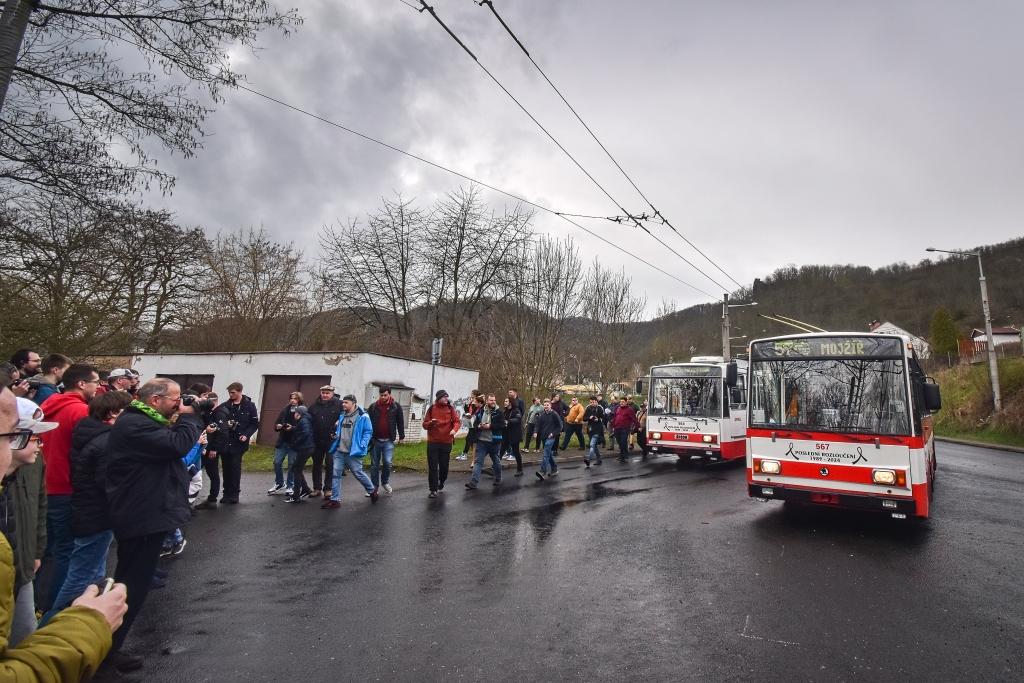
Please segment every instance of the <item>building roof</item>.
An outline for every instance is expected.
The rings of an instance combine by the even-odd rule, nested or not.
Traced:
[[[334,355],[371,355],[426,364],[430,364],[429,360],[419,359],[371,351],[346,351],[324,350],[322,351],[218,351],[196,352],[142,352],[133,354],[132,358],[140,359],[147,356],[184,356],[237,355],[262,355],[279,354],[302,355],[319,355],[323,356]],[[448,365],[440,362],[437,366],[474,372],[479,372],[479,370],[465,367]]]
[[[928,346],[927,340],[904,329],[888,321],[883,321],[881,322],[876,320],[871,323],[869,327],[870,331],[874,332],[881,328],[885,330],[890,330],[902,336],[905,336],[918,341]]]
[[[1008,335],[1019,336],[1021,331],[1017,329],[1011,326],[1012,327],[993,327],[992,331],[994,335]],[[972,337],[981,336],[985,336],[985,332],[983,329],[975,328],[972,331]]]

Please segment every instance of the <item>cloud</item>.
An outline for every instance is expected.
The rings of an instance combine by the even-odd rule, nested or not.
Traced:
[[[967,247],[1016,237],[1024,203],[1023,95],[1016,72],[1024,51],[1015,34],[1024,10],[1015,3],[775,3],[619,2],[574,0],[556,3],[495,3],[533,55],[655,205],[690,239],[743,284],[788,263],[859,263],[873,266],[922,259],[924,245]],[[257,56],[237,55],[252,85],[269,94],[557,210],[603,215],[649,208],[569,113],[485,8],[455,0],[435,0],[433,7],[484,63],[618,201],[613,203],[574,166],[427,14],[415,12],[396,0],[322,1],[302,4],[306,23],[290,38],[267,35]],[[179,178],[173,196],[149,201],[175,211],[182,220],[214,230],[261,224],[279,239],[293,240],[315,257],[317,232],[323,224],[365,215],[396,190],[429,203],[463,181],[240,90],[210,116],[205,147],[193,159],[160,159]],[[585,260],[597,257],[608,267],[624,267],[648,297],[651,313],[662,298],[686,305],[707,300],[553,217],[539,214],[535,222],[540,230],[578,238]],[[600,234],[710,293],[718,289],[637,229],[596,220],[586,224]],[[651,230],[725,285],[725,278],[665,227]],[[487,199],[499,206],[508,199],[488,192]]]

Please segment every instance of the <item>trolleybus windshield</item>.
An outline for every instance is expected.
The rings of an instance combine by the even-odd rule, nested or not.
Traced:
[[[903,358],[801,358],[796,354],[790,357],[752,361],[750,367],[750,427],[777,428],[782,425],[816,431],[851,432],[885,435],[907,435],[911,434],[910,413],[906,387],[906,370]]]
[[[649,415],[683,415],[718,418],[722,417],[722,402],[720,398],[720,387],[722,383],[721,371],[718,367],[702,366],[670,366],[652,369],[652,388]]]

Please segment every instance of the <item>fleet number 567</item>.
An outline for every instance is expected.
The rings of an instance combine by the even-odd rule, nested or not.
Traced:
[[[815,446],[817,450],[828,450],[831,444],[827,443],[816,443]]]

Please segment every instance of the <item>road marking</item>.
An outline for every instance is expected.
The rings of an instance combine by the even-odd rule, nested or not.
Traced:
[[[744,638],[788,646],[799,646],[799,643],[773,639],[752,635],[748,633],[750,626],[751,616],[747,614],[743,630],[739,635]]]

